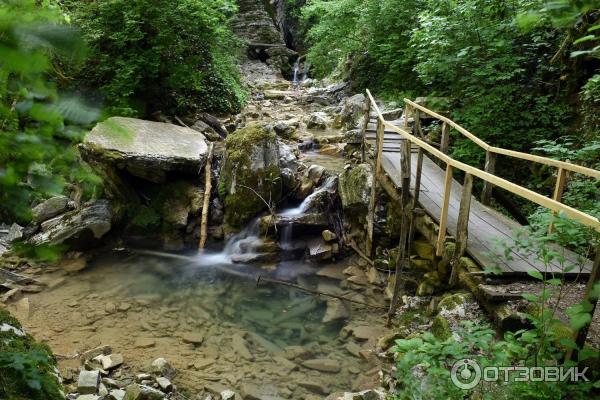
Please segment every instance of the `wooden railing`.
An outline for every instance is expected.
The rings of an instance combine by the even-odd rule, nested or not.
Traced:
[[[465,174],[458,216],[455,250],[451,260],[452,270],[449,285],[455,285],[457,277],[456,264],[466,251],[468,235],[468,226],[474,176],[481,179],[485,182],[481,202],[489,203],[492,187],[497,186],[525,199],[557,213],[563,213],[568,217],[600,233],[600,219],[562,203],[562,199],[568,172],[581,174],[600,180],[600,171],[595,170],[567,162],[491,146],[453,121],[405,98],[405,107],[403,128],[398,127],[385,120],[372,94],[367,90],[367,97],[365,102],[362,152],[364,157],[366,147],[365,136],[370,120],[371,110],[375,112],[377,120],[374,178],[369,207],[368,223],[367,251],[372,252],[373,224],[376,198],[375,187],[377,178],[380,173],[385,131],[390,130],[401,136],[401,155],[400,159],[402,220],[399,251],[396,269],[398,275],[409,255],[409,243],[412,235],[414,212],[419,197],[424,151],[446,164],[439,230],[436,246],[436,255],[442,255],[446,238],[448,218],[448,210],[454,170],[462,170]],[[495,155],[503,155],[558,168],[556,183],[552,199],[524,187],[494,175]],[[450,131],[452,127],[486,151],[485,171],[451,158],[448,154]],[[442,134],[440,148],[436,148],[422,138],[413,135],[408,129],[408,117],[412,114],[414,118],[415,132],[420,132],[420,113],[424,113],[442,122]],[[414,144],[418,149],[418,155],[412,206],[409,204],[411,171],[411,149]],[[599,263],[600,247],[588,284],[588,292],[594,283],[600,281]],[[397,301],[399,286],[396,285],[390,309],[390,317]]]

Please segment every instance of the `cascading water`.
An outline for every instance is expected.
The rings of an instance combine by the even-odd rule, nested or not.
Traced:
[[[302,203],[297,207],[289,209],[283,211],[278,215],[285,217],[292,217],[301,215],[309,211],[313,206],[316,199],[325,192],[332,192],[336,183],[336,177],[331,176],[331,177],[326,178],[325,182],[316,190],[302,201]]]
[[[213,254],[202,252],[197,257],[199,265],[233,264],[235,259],[256,254],[256,248],[264,242],[260,237],[260,223],[259,219],[254,219],[241,231],[230,238],[221,252]]]

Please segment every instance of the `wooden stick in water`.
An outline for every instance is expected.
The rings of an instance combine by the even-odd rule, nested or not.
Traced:
[[[205,248],[207,237],[208,213],[210,206],[210,202],[212,187],[211,177],[212,167],[213,147],[213,143],[210,143],[209,145],[207,161],[205,167],[205,182],[204,199],[201,218],[201,225],[200,236],[199,249],[202,250]]]

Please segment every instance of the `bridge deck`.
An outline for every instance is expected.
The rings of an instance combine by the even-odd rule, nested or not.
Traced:
[[[506,275],[524,274],[528,271],[536,270],[542,272],[562,273],[565,267],[572,265],[577,266],[565,275],[575,275],[581,273],[590,274],[592,267],[592,262],[586,259],[582,261],[575,253],[564,248],[552,245],[566,260],[563,265],[555,260],[547,267],[534,255],[515,248],[513,239],[521,225],[496,211],[482,204],[473,197],[469,219],[467,253],[480,265],[485,267],[498,266]],[[436,164],[425,154],[423,162],[419,202],[421,207],[439,224],[443,195],[445,171]],[[400,161],[401,154],[397,151],[388,149],[398,146],[401,137],[396,133],[386,132],[384,142],[382,157],[382,168],[398,188],[401,186]],[[448,234],[455,236],[457,225],[462,186],[459,182],[453,179],[451,191],[448,220]],[[417,162],[416,154],[412,154],[411,161],[412,184],[414,185]],[[509,256],[505,258],[505,246],[500,244],[504,242],[509,250]],[[374,145],[374,140],[368,141]],[[413,147],[413,153],[418,150]]]

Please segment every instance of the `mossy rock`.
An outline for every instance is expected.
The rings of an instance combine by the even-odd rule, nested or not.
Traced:
[[[245,127],[234,132],[225,140],[226,152],[225,161],[221,173],[219,183],[219,193],[224,199],[226,224],[234,229],[240,229],[251,219],[259,213],[267,208],[265,201],[276,203],[282,198],[283,186],[279,164],[279,151],[277,137],[275,133],[258,124],[250,124]]]
[[[447,319],[440,315],[437,315],[434,319],[431,328],[431,332],[434,336],[440,340],[444,341],[452,337],[452,333],[449,322],[448,323]]]
[[[366,215],[368,207],[372,185],[373,183],[371,167],[369,164],[361,164],[345,170],[339,176],[339,192],[343,208],[346,213],[357,215]]]
[[[51,351],[48,346],[36,342],[31,336],[24,333],[19,322],[5,310],[0,308],[0,325],[4,328],[0,333],[0,399],[15,400],[63,400],[64,396],[61,386],[55,373],[56,364]]]
[[[435,246],[425,241],[417,240],[410,244],[412,248],[421,259],[430,260],[435,260]]]
[[[440,310],[444,309],[447,310],[453,310],[465,304],[471,297],[471,295],[467,293],[448,293],[443,296],[438,304],[437,309]]]

